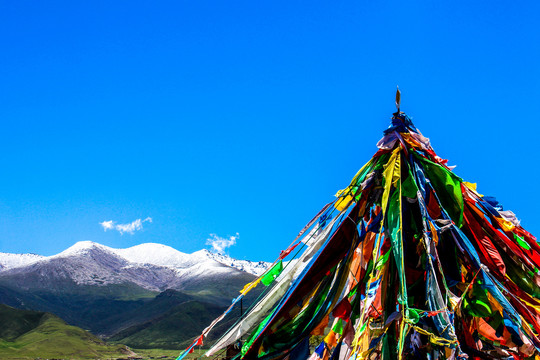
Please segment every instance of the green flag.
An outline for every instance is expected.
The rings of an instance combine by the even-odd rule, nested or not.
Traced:
[[[282,260],[281,260],[273,266],[261,279],[261,282],[266,286],[270,285],[280,274],[282,272],[283,268]]]
[[[529,244],[525,241],[523,237],[521,237],[514,233],[514,238],[519,245],[523,248],[527,250],[530,250],[531,248]]]

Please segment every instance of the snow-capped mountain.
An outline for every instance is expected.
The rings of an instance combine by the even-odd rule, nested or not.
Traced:
[[[192,256],[195,256],[203,258],[209,258],[223,264],[254,275],[259,276],[263,274],[267,270],[271,263],[262,261],[257,262],[246,260],[241,260],[235,259],[223,254],[215,253],[209,251],[205,249],[192,253]]]
[[[262,274],[270,265],[270,263],[261,261],[257,262],[246,260],[238,260],[225,255],[211,252],[205,249],[189,254],[183,253],[169,246],[153,243],[147,243],[124,249],[113,249],[117,254],[134,263],[151,264],[161,266],[171,267],[177,269],[184,269],[195,265],[202,262],[208,263],[208,260],[212,260],[224,265],[258,276]]]
[[[119,256],[131,263],[140,264],[148,264],[179,269],[189,268],[202,261],[213,260],[217,262],[257,276],[261,275],[268,267],[270,263],[261,261],[257,262],[246,260],[238,260],[226,255],[211,252],[205,249],[189,254],[183,253],[169,246],[155,243],[146,243],[123,249],[116,249],[105,246],[95,242],[87,241],[80,241],[69,248],[58,254],[50,257],[34,254],[18,254],[4,253],[0,252],[0,271],[29,265],[44,260],[56,258],[62,258],[87,254],[93,249],[100,249],[106,252],[110,252]]]
[[[145,243],[124,249],[110,249],[115,252],[115,253],[133,263],[150,264],[161,266],[166,266],[176,268],[182,268],[187,267],[193,264],[193,262],[190,255],[183,253],[169,246],[155,243]]]
[[[46,257],[40,255],[34,254],[16,254],[6,253],[0,252],[0,271],[9,269],[17,267],[25,266],[38,261]]]
[[[223,278],[243,280],[249,274],[258,276],[268,267],[268,263],[233,259],[227,256],[212,253],[206,250],[198,251],[192,254],[186,254],[162,244],[148,243],[124,249],[115,249],[90,241],[83,241],[75,244],[57,255],[46,257],[37,255],[0,253],[0,279],[11,279],[11,282],[19,280],[22,288],[65,288],[67,281],[75,286],[80,285],[101,286],[115,284],[133,284],[152,291],[162,291],[166,289],[185,289],[200,288],[202,283],[216,281]]]
[[[0,253],[0,302],[14,307],[52,312],[70,323],[90,330],[100,335],[109,336],[121,334],[125,331],[143,331],[153,322],[166,321],[169,315],[178,319],[190,319],[184,324],[180,320],[181,338],[190,336],[184,331],[188,327],[201,331],[212,318],[199,318],[199,313],[215,317],[231,304],[231,299],[237,297],[240,290],[268,267],[268,263],[239,260],[202,250],[188,255],[165,245],[151,243],[143,244],[124,249],[116,249],[89,241],[77,243],[58,254],[51,256]],[[244,299],[244,305],[248,305],[264,287],[259,287]],[[156,336],[162,338],[162,334],[159,329]],[[174,340],[177,347],[178,338]]]

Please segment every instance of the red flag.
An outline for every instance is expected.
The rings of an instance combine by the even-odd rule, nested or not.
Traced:
[[[346,320],[348,319],[351,313],[352,309],[352,307],[350,303],[346,297],[344,297],[337,306],[333,309],[332,314],[334,317],[339,318]]]
[[[291,253],[300,243],[296,243],[295,245],[291,247],[284,251],[282,250],[280,254],[279,259],[283,259]]]

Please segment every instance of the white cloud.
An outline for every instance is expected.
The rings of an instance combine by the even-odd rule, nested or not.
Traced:
[[[114,229],[114,223],[111,219],[111,221],[104,221],[99,224],[104,228],[105,231]]]
[[[228,238],[224,238],[219,236],[215,234],[210,234],[210,237],[206,242],[207,245],[211,245],[214,251],[221,254],[224,253],[225,249],[236,244],[236,241],[239,237],[239,233],[237,233],[233,236],[229,236]]]
[[[152,222],[152,218],[148,217],[145,220],[137,219],[130,223],[122,224],[117,224],[114,220],[104,221],[99,224],[103,227],[104,231],[111,230],[117,230],[121,235],[125,233],[134,234],[135,231],[139,231],[143,229],[143,222]]]

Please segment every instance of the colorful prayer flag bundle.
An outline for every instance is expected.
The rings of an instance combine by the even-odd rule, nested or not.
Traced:
[[[244,359],[332,360],[366,359],[540,359],[540,247],[534,237],[522,228],[512,211],[505,211],[495,199],[478,193],[475,185],[464,181],[452,172],[446,161],[436,155],[430,144],[406,115],[398,111],[377,145],[379,149],[368,163],[364,165],[345,189],[338,192],[334,201],[326,206],[306,226],[266,273],[245,287],[226,313],[248,292],[262,282],[267,288],[235,325],[207,351],[208,357],[240,340],[244,341],[238,357]],[[314,338],[323,340],[310,353],[309,340]],[[216,321],[200,336],[200,342],[215,325]]]

